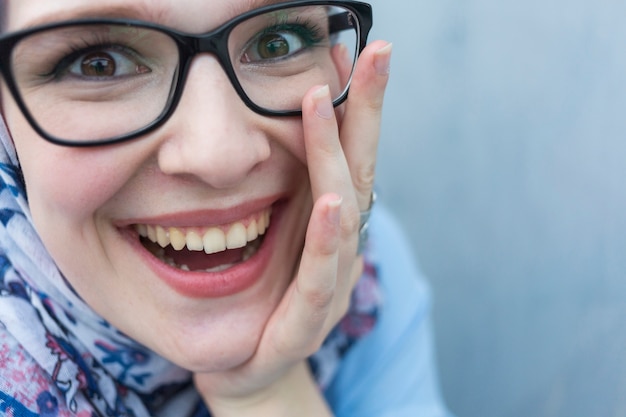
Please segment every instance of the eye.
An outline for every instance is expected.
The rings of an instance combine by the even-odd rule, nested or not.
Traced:
[[[67,66],[66,72],[75,76],[86,78],[106,78],[149,73],[150,69],[142,63],[129,52],[125,51],[117,51],[113,48],[98,49],[72,55]]]
[[[266,34],[262,36],[246,51],[245,56],[249,62],[254,61],[271,59],[275,59],[287,56],[302,49],[304,45],[301,39],[297,36],[290,33],[281,32],[277,33]]]
[[[254,63],[268,61],[273,61],[288,58],[300,52],[321,42],[315,30],[302,25],[280,25],[282,26],[266,29],[260,33],[248,43],[241,58],[242,62],[249,63]]]

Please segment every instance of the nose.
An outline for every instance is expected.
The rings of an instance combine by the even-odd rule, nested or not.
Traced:
[[[191,65],[182,97],[175,112],[162,129],[162,133],[166,135],[160,146],[158,153],[158,164],[162,172],[169,175],[192,175],[212,186],[219,189],[234,187],[246,178],[262,162],[270,157],[270,146],[268,138],[261,127],[260,117],[248,109],[238,96],[219,63],[213,56],[203,55],[196,57]]]

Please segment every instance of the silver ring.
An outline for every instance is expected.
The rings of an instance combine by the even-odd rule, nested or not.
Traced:
[[[360,212],[360,217],[359,236],[358,241],[357,254],[361,254],[365,248],[369,235],[369,220],[372,208],[376,200],[376,192],[372,191],[368,208],[365,210]]]

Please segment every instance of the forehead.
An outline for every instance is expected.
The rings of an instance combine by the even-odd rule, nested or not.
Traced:
[[[52,22],[92,17],[125,17],[150,21],[186,30],[192,32],[204,32],[233,17],[246,11],[266,5],[286,2],[283,0],[130,0],[0,0],[0,15],[5,18],[5,29],[11,31]]]

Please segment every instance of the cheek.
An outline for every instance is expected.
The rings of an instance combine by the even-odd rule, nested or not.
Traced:
[[[83,221],[91,216],[114,194],[117,187],[116,178],[112,176],[109,169],[103,169],[102,165],[89,158],[84,158],[72,151],[54,149],[49,152],[42,151],[37,154],[33,152],[19,152],[25,178],[29,202],[34,217],[55,217],[63,222],[74,221]]]
[[[30,209],[36,225],[39,230],[52,227],[61,233],[70,233],[78,228],[83,228],[91,224],[98,211],[118,190],[124,182],[123,173],[115,168],[120,162],[104,153],[100,154],[96,151],[63,147],[50,144],[35,135],[17,135],[16,147],[25,180]]]
[[[258,124],[263,131],[267,132],[267,137],[271,139],[272,146],[277,146],[283,150],[301,164],[307,166],[303,125],[301,117],[287,118],[265,118],[259,117]]]
[[[31,210],[35,218],[65,216],[82,219],[94,211],[109,198],[116,186],[115,168],[119,163],[109,151],[63,147],[48,143],[34,131],[10,99],[3,103],[5,118],[13,139],[24,176]]]

